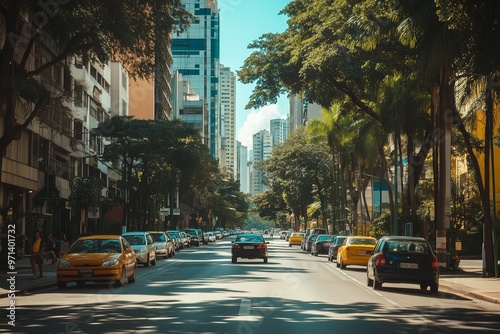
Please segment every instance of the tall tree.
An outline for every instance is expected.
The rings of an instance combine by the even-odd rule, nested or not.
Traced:
[[[5,106],[5,110],[2,114],[0,145],[0,180],[3,158],[10,143],[21,136],[22,131],[29,126],[35,117],[40,117],[50,101],[60,96],[51,86],[38,80],[37,76],[47,71],[74,56],[84,60],[105,63],[109,60],[120,60],[127,68],[131,76],[144,77],[152,76],[154,66],[159,58],[166,62],[170,61],[167,48],[163,48],[163,53],[155,53],[155,45],[160,41],[167,43],[172,32],[185,30],[193,16],[185,10],[181,0],[147,0],[143,1],[127,0],[98,0],[90,2],[85,0],[57,1],[21,0],[17,1],[1,1],[0,6],[0,18],[5,24],[0,34],[0,105]],[[22,114],[16,113],[22,100],[26,101],[29,107]],[[44,52],[43,60],[40,53],[43,48]],[[37,61],[33,61],[33,57],[38,57]]]

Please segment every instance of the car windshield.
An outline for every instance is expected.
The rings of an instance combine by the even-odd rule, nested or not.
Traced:
[[[77,240],[70,248],[66,253],[68,254],[89,253],[121,253],[121,248],[119,239],[86,239],[84,240]]]
[[[376,240],[372,239],[364,238],[351,238],[349,242],[350,245],[360,244],[367,245],[374,245],[376,244]]]
[[[335,244],[337,245],[341,245],[344,241],[346,238],[344,237],[340,238],[336,238],[335,240]]]
[[[144,245],[146,244],[145,239],[146,238],[142,235],[125,235],[124,238],[128,241],[130,245]]]
[[[428,244],[424,241],[404,240],[389,240],[384,247],[384,251],[392,253],[400,253],[405,254],[418,253],[426,255],[430,253],[430,249]]]
[[[165,242],[166,240],[165,235],[162,233],[154,233],[150,234],[152,235],[154,241],[157,242]]]
[[[263,242],[263,238],[261,236],[257,235],[241,235],[236,238],[235,242],[257,242],[261,243]]]
[[[316,241],[321,241],[332,240],[333,237],[329,235],[320,235],[318,236]]]

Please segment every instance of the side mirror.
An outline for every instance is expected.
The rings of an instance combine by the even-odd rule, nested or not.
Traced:
[[[128,253],[126,254],[130,253],[134,253],[133,249],[129,248],[125,250],[125,253]]]

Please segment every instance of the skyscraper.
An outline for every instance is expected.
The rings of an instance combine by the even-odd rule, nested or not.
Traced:
[[[273,149],[276,144],[283,142],[288,138],[289,134],[289,118],[285,119],[274,119],[270,120],[270,132],[273,139]]]
[[[221,111],[220,131],[221,137],[221,144],[220,165],[226,167],[232,174],[235,179],[237,172],[236,167],[235,127],[235,114],[236,110],[235,95],[235,91],[236,81],[234,73],[227,67],[221,66],[220,71],[220,89]]]
[[[219,159],[220,139],[220,132],[219,125],[220,121],[219,70],[219,60],[220,56],[219,45],[219,13],[217,0],[184,0],[183,3],[186,9],[197,17],[186,31],[179,35],[175,34],[172,38],[172,49],[173,63],[171,67],[173,73],[176,69],[189,84],[190,90],[199,96],[200,101],[204,101],[203,108],[204,119],[208,119],[207,131],[204,135],[204,143],[209,146],[211,154],[215,159]]]
[[[254,165],[259,162],[267,159],[271,157],[272,152],[273,142],[272,137],[269,131],[264,129],[253,135],[253,140],[252,161]],[[255,168],[254,166],[252,173],[252,180],[251,195],[262,193],[266,190],[266,188],[263,183],[263,173],[260,168]]]

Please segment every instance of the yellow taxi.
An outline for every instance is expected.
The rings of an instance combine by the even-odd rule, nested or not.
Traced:
[[[124,285],[127,278],[129,283],[136,281],[137,262],[135,253],[125,238],[117,235],[95,235],[81,237],[71,245],[58,264],[57,271],[57,284],[60,289],[65,288],[67,283],[74,282],[79,286],[83,286],[87,282],[114,282],[117,287]]]
[[[347,265],[358,265],[367,266],[369,260],[377,242],[376,238],[365,236],[348,236],[344,241],[342,245],[338,250],[337,257],[336,266],[342,268],[340,269],[345,269]]]
[[[294,232],[290,235],[289,240],[289,247],[292,247],[292,245],[301,245],[303,237],[304,237],[304,233]]]

